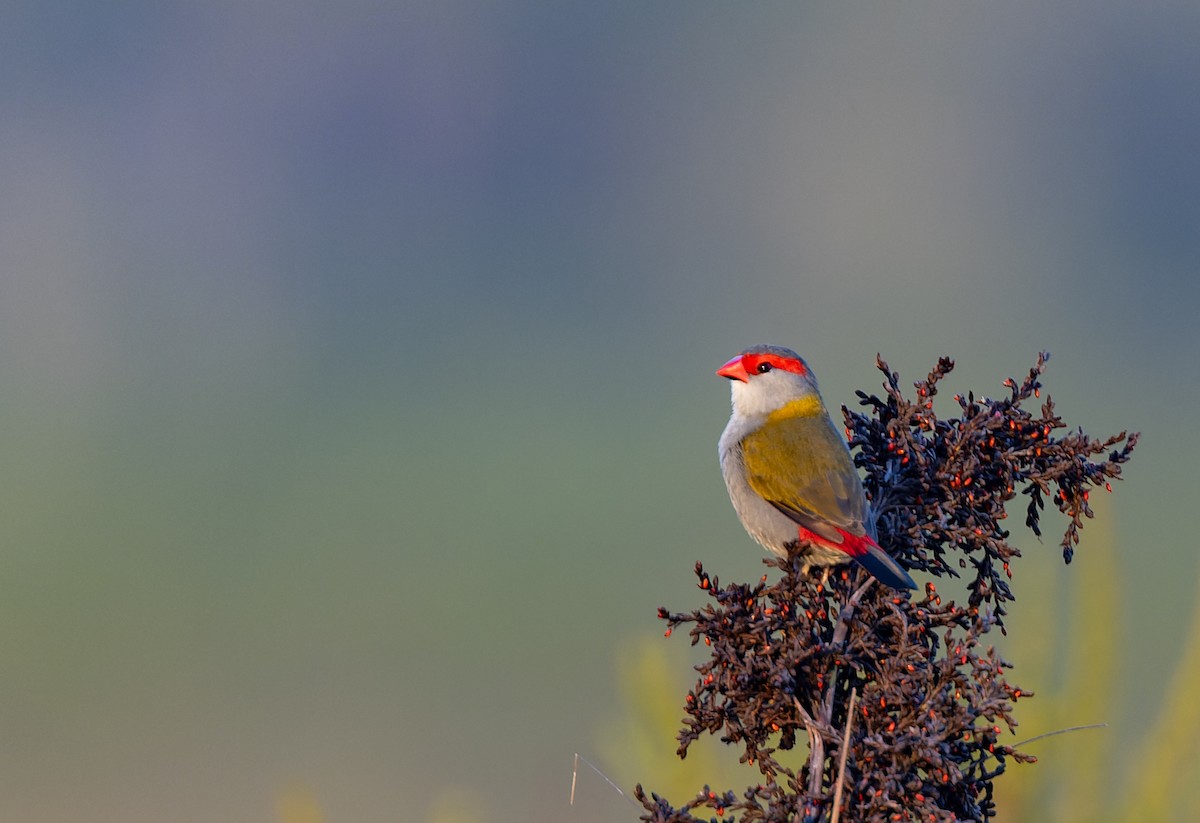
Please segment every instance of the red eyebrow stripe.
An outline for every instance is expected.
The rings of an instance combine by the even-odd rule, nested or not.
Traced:
[[[759,364],[766,362],[774,368],[780,369],[802,375],[807,374],[807,369],[802,360],[766,353],[749,353],[742,356],[743,366],[749,374],[754,374]]]

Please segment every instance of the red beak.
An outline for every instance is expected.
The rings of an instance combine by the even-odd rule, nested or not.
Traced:
[[[722,366],[716,373],[719,376],[725,377],[732,380],[736,379],[748,383],[749,375],[744,366],[742,360],[742,356],[739,355]]]

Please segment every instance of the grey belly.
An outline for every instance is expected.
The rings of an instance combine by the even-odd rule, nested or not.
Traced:
[[[753,538],[767,549],[780,556],[786,556],[798,539],[798,527],[796,523],[758,496],[745,480],[740,454],[734,450],[725,454],[722,463],[722,470],[731,501],[744,527]]]

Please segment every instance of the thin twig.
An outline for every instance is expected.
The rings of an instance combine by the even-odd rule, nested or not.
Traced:
[[[853,723],[857,692],[856,686],[851,690],[847,714],[847,718],[840,756],[838,775],[835,787],[834,800],[831,823],[838,823],[840,815],[846,764],[848,755],[851,731]]]
[[[1067,733],[1091,729],[1108,728],[1108,723],[1096,723],[1064,728],[1040,734],[1013,744],[1009,747],[1015,749],[1043,739]],[[998,759],[997,753],[993,752],[980,760],[980,763],[984,763],[991,759]]]
[[[1096,723],[1064,728],[1044,733],[1013,744],[1014,747],[1024,746],[1028,744],[1042,739],[1067,733],[1090,729],[1107,728],[1108,723]]]
[[[571,785],[570,798],[569,805],[574,806],[574,801],[578,768],[580,758],[578,753],[575,753]]]
[[[794,695],[792,701],[806,729],[811,732],[817,731],[826,736],[833,737],[834,731],[831,727],[816,720],[803,706]]]
[[[832,640],[832,644],[839,645],[844,643],[850,627],[856,609],[865,593],[876,580],[872,577],[868,576],[865,582],[853,593],[839,613],[839,624],[836,628]]]
[[[579,753],[575,753],[570,799],[570,805],[574,806],[575,788],[579,762],[581,761],[595,772],[613,789],[624,798],[636,807],[640,809],[641,805],[623,791],[603,772]]]

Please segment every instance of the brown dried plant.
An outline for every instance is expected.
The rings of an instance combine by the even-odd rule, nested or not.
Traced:
[[[1002,728],[1013,730],[1015,702],[1033,696],[1007,680],[1007,664],[984,640],[992,629],[1005,630],[1006,607],[1012,602],[1012,561],[1021,555],[1003,526],[1011,500],[1026,495],[1025,523],[1038,536],[1047,500],[1069,519],[1060,545],[1069,564],[1085,517],[1091,517],[1090,489],[1111,487],[1137,442],[1137,433],[1095,440],[1079,429],[1054,435],[1065,427],[1048,396],[1037,415],[1022,405],[1041,394],[1041,377],[1049,354],[1042,353],[1024,381],[1006,380],[1006,394],[997,399],[955,395],[960,415],[942,420],[933,410],[933,400],[954,362],[944,357],[907,399],[896,375],[881,358],[876,363],[884,378],[882,397],[858,392],[863,413],[842,408],[856,464],[863,470],[881,545],[907,568],[939,578],[962,577],[967,585],[965,603],[943,598],[930,581],[921,595],[891,591],[851,565],[823,578],[803,573],[800,558],[764,560],[783,573],[778,582],[722,585],[697,562],[695,573],[710,602],[688,613],[658,612],[671,631],[687,625],[693,644],[705,643],[711,655],[696,667],[700,679],[687,695],[678,753],[685,758],[689,745],[705,732],[741,749],[741,762],[756,768],[757,781],[741,793],[703,789],[679,808],[638,786],[636,794],[650,823],[691,823],[702,807],[729,821],[873,821],[989,820],[994,816],[993,783],[1010,761],[1032,762],[1034,758],[998,741]],[[798,770],[784,765],[774,755],[800,742],[807,742],[809,757]]]

